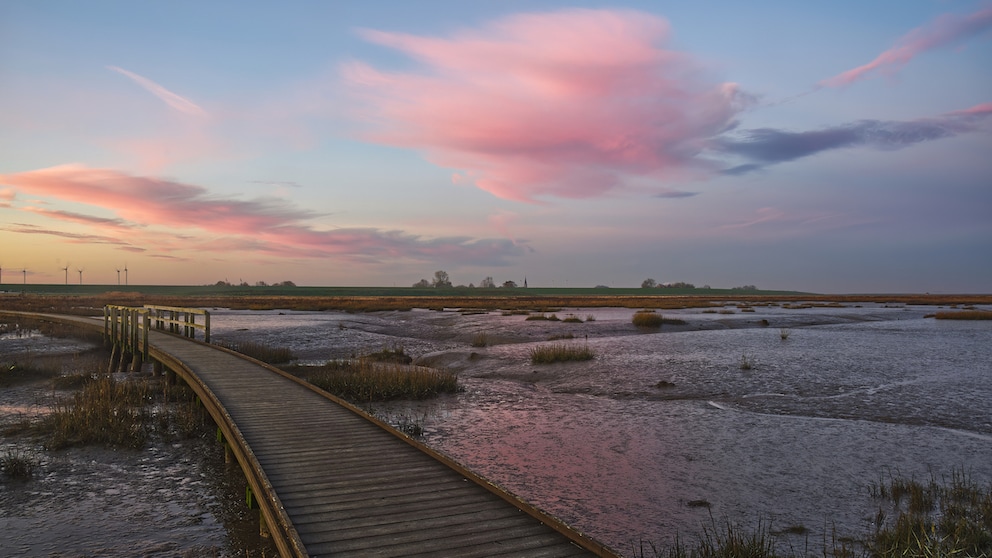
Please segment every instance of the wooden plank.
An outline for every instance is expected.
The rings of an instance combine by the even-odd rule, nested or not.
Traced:
[[[407,531],[343,540],[317,534],[303,537],[310,552],[318,554],[363,550],[374,556],[377,550],[392,552],[402,550],[401,554],[386,554],[390,555],[405,555],[413,551],[422,552],[432,550],[443,555],[443,551],[452,547],[453,540],[458,545],[493,543],[497,541],[540,534],[548,528],[522,513],[518,516],[483,522],[469,522],[453,525],[448,525],[438,531],[413,528]]]

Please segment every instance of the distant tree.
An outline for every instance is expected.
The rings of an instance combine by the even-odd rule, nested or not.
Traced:
[[[257,281],[255,286],[260,287],[266,287],[269,285],[264,281]]]
[[[215,286],[220,287],[228,287],[232,285],[228,282],[229,281],[224,280],[219,280],[215,285]]]
[[[276,284],[275,286],[284,287],[295,287],[297,286],[293,281],[287,280]]]
[[[702,289],[708,290],[711,289],[711,286],[707,284],[706,284],[702,286]]]
[[[664,288],[683,289],[694,289],[695,287],[693,284],[685,282],[674,282],[672,283],[668,283],[659,286]]]
[[[432,286],[435,288],[450,288],[452,285],[449,275],[446,271],[440,270],[435,272],[433,281]]]
[[[486,276],[480,283],[479,288],[496,288],[497,286],[495,282],[491,276]]]
[[[502,285],[503,288],[517,288],[517,284],[513,281],[511,280],[507,280],[509,281],[505,281]]]
[[[730,290],[735,291],[756,291],[759,289],[754,285],[744,285],[742,286],[734,287]]]
[[[596,284],[595,289],[609,289],[610,287],[606,285],[597,285]]]
[[[657,282],[652,278],[649,278],[644,280],[641,284],[641,288],[654,288],[657,286]]]
[[[432,284],[425,279],[421,279],[421,280],[414,284],[413,283],[413,288],[430,288]]]

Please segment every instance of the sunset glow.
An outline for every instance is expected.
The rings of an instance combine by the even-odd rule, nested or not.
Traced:
[[[196,5],[196,25],[190,24],[190,6],[168,2],[4,2],[0,10],[0,289],[20,283],[63,283],[69,265],[88,283],[115,284],[125,264],[132,284],[210,284],[220,281],[293,281],[300,285],[409,285],[443,268],[455,284],[528,279],[530,286],[639,286],[642,280],[830,292],[988,292],[992,281],[992,9],[988,2],[808,3],[784,6],[723,2],[674,6],[636,0],[612,7],[547,0],[536,2],[423,3],[223,2]]]

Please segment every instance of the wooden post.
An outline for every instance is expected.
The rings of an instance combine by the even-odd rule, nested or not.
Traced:
[[[259,510],[259,516],[260,528],[259,533],[260,537],[265,538],[270,538],[271,536],[265,517],[260,508]]]
[[[204,327],[205,335],[205,342],[210,344],[210,316],[209,311],[204,311],[204,317],[205,323]]]
[[[161,362],[155,359],[153,362],[153,373],[152,371],[153,376],[161,376],[163,373],[163,366]]]

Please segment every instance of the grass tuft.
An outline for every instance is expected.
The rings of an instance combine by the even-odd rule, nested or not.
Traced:
[[[24,480],[32,477],[36,465],[34,461],[19,451],[11,449],[7,451],[4,455],[0,456],[0,471],[7,478]]]
[[[992,311],[982,310],[961,310],[959,311],[942,311],[938,312],[933,316],[937,319],[960,320],[992,320]]]
[[[547,345],[542,345],[532,348],[530,352],[531,362],[534,364],[545,364],[569,361],[582,361],[594,359],[595,355],[588,345],[580,345],[561,343],[554,343]]]
[[[749,370],[753,369],[756,365],[756,360],[754,356],[743,353],[741,356],[739,363],[739,368],[742,370]]]
[[[633,325],[643,328],[660,328],[664,322],[663,316],[652,310],[642,310],[634,313],[632,320]]]
[[[471,346],[480,348],[489,346],[492,343],[490,339],[488,334],[484,332],[481,332],[474,335],[471,341]]]
[[[103,376],[86,384],[81,391],[74,393],[71,397],[59,399],[54,405],[53,412],[42,420],[42,428],[50,433],[46,446],[51,449],[95,443],[112,447],[141,448],[147,441],[149,432],[146,427],[149,417],[146,405],[153,398],[149,384],[145,382],[117,382],[110,376]]]
[[[249,341],[217,343],[220,346],[227,348],[268,364],[282,364],[290,362],[296,358],[289,348],[281,347],[271,347],[260,343]]]
[[[365,358],[357,361],[333,361],[306,373],[309,382],[322,389],[354,403],[400,399],[423,399],[433,397],[443,393],[454,393],[460,390],[456,374],[447,371],[423,367],[413,367],[397,364],[378,364]]]

